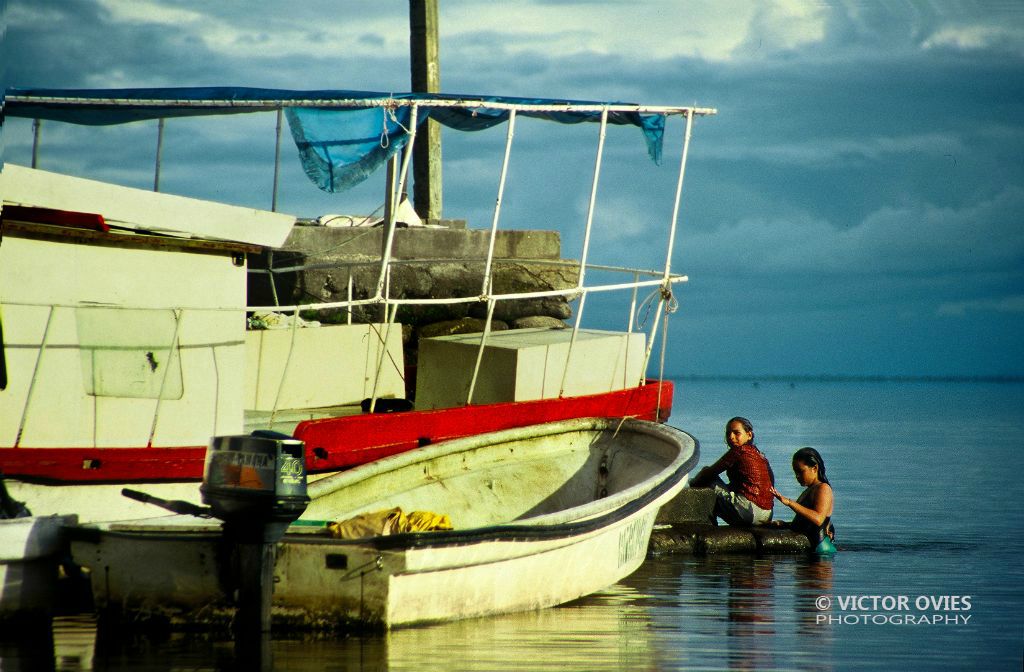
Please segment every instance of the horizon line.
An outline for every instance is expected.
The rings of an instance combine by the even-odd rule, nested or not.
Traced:
[[[694,381],[733,381],[766,382],[929,382],[952,383],[989,383],[1012,384],[1024,383],[1024,375],[893,375],[871,374],[752,374],[748,375],[734,374],[684,374],[678,373],[667,376],[669,378]]]

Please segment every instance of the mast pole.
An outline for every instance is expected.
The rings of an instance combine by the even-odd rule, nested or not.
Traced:
[[[410,0],[410,30],[411,86],[413,93],[440,93],[439,32],[438,0]],[[438,123],[428,119],[424,124],[414,150],[413,159],[413,200],[416,212],[424,222],[441,219],[442,213],[441,129]]]

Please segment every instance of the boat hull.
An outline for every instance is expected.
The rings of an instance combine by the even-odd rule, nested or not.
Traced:
[[[20,618],[29,615],[49,616],[57,599],[58,564],[67,552],[67,541],[64,531],[66,526],[76,524],[76,516],[31,516],[22,518],[0,520],[0,619]]]
[[[375,553],[363,547],[350,550],[333,543],[285,544],[278,559],[275,603],[283,617],[300,627],[315,627],[319,624],[357,622],[394,627],[538,609],[561,604],[606,588],[636,570],[646,557],[647,544],[658,506],[653,506],[598,530],[554,539],[492,541],[479,544],[470,552],[460,547],[437,547]],[[343,556],[355,566],[347,570],[325,571],[325,558]],[[338,580],[351,582],[352,590],[337,591]]]
[[[273,611],[276,624],[309,629],[338,629],[354,622],[382,627],[394,627],[541,608],[563,603],[608,587],[634,571],[643,562],[657,510],[683,488],[699,454],[695,440],[679,430],[649,422],[583,419],[471,437],[386,459],[310,484],[311,503],[306,522],[341,519],[391,505],[409,510],[444,509],[459,529],[350,539],[333,539],[317,524],[293,525],[277,548]],[[157,620],[178,627],[225,625],[233,616],[231,580],[224,572],[232,555],[217,527],[180,517],[82,528],[71,546],[75,560],[105,579],[93,586],[96,605],[108,616],[123,621]]]

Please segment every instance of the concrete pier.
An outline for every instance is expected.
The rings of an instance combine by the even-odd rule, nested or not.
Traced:
[[[741,528],[715,524],[713,512],[714,504],[714,491],[709,488],[687,488],[660,509],[649,544],[649,553],[655,554],[674,553],[701,555],[736,553],[760,555],[808,553],[811,549],[806,536],[788,530],[761,526],[749,528]]]

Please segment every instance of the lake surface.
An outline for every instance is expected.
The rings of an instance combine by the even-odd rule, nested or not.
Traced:
[[[807,444],[822,452],[835,493],[838,554],[832,559],[662,556],[649,559],[633,576],[605,591],[564,606],[543,611],[346,638],[290,639],[276,634],[258,658],[266,670],[547,670],[570,671],[720,669],[772,670],[927,669],[1021,670],[1024,647],[1024,571],[1020,480],[1024,475],[1024,385],[971,383],[678,382],[671,423],[694,434],[702,444],[702,466],[724,452],[724,422],[735,414],[753,421],[757,444],[773,463],[781,491],[792,497],[800,491],[789,468],[791,454]],[[233,642],[193,635],[141,638],[106,632],[98,643],[91,619],[63,619],[55,624],[53,662],[47,646],[5,636],[0,647],[0,670],[226,670],[259,668]],[[775,516],[788,519],[791,513],[777,504]]]

